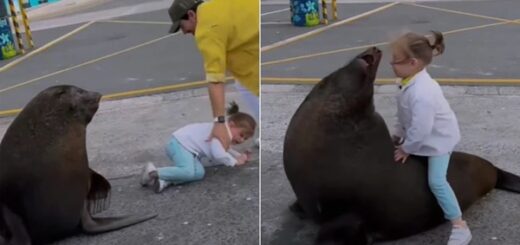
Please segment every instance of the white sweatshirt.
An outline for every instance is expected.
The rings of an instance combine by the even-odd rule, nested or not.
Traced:
[[[183,147],[194,154],[198,157],[206,157],[213,161],[209,163],[204,162],[205,167],[220,165],[235,166],[237,162],[236,158],[241,154],[229,148],[229,152],[226,152],[219,140],[215,138],[208,142],[207,140],[212,130],[214,123],[193,123],[176,130],[173,135]],[[226,127],[230,138],[232,138],[231,132],[226,122]]]
[[[436,156],[445,154],[451,152],[460,140],[460,133],[456,117],[445,97],[439,84],[429,76],[425,68],[413,77],[411,81],[400,91],[397,97],[397,102],[398,108],[397,115],[398,119],[395,134],[400,137],[404,137],[403,149],[406,153],[424,156]]]

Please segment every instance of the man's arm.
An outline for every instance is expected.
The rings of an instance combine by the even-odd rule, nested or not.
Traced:
[[[211,82],[208,87],[209,95],[213,113],[213,117],[215,117],[225,115],[225,87],[224,83],[220,82]]]
[[[210,99],[211,104],[214,117],[223,116],[225,115],[225,84],[221,82],[210,82],[208,87]],[[230,140],[225,123],[215,122],[210,136],[210,140],[213,137],[217,138],[222,144],[222,145],[226,151],[229,148]]]
[[[213,18],[215,14],[209,11],[205,11],[202,7],[197,14],[197,30],[195,33],[195,38],[198,47],[203,57],[206,76],[208,83],[208,89],[213,115],[212,117],[225,116],[225,83],[226,62],[227,26],[219,23],[218,18]],[[224,123],[215,122],[209,139],[216,138],[221,142],[224,149],[228,150],[231,141]]]

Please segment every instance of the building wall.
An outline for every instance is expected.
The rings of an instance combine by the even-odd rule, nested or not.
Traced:
[[[25,8],[31,8],[41,6],[39,5],[44,4],[56,2],[60,0],[21,0],[21,1]],[[9,9],[8,0],[3,0],[4,4],[5,7],[6,5],[8,10]],[[13,0],[13,1],[18,8],[18,0]],[[0,7],[0,15],[1,13],[1,8],[3,7]]]

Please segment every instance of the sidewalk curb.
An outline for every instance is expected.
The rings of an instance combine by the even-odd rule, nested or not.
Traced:
[[[206,89],[207,81],[199,81],[197,82],[185,83],[146,89],[129,91],[127,92],[114,93],[105,95],[103,95],[101,102],[114,101],[123,101],[136,98],[158,95],[170,95],[166,97],[170,99],[181,98],[189,98],[202,96],[207,95],[207,87]],[[0,111],[0,119],[3,118],[15,116],[21,112],[22,108],[7,110]],[[227,80],[226,85],[226,92],[232,90],[232,82]]]
[[[516,86],[495,86],[467,85],[452,85],[440,84],[446,96],[452,97],[457,96],[520,96],[520,87]],[[304,84],[306,83],[294,84],[289,83],[281,84],[272,84],[274,83],[267,84],[262,84],[261,93],[308,93],[314,86],[314,84]],[[396,94],[399,90],[395,84],[376,84],[374,88],[374,94],[388,95],[389,94]]]

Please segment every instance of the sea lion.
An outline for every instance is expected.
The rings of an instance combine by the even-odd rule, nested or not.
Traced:
[[[411,156],[404,165],[394,161],[394,145],[384,120],[375,110],[373,99],[375,75],[382,55],[380,50],[374,47],[358,55],[346,65],[321,80],[310,92],[292,117],[285,136],[283,157],[285,173],[298,200],[289,208],[300,217],[307,217],[320,224],[320,230],[315,243],[322,244],[370,244],[374,241],[398,239],[418,233],[434,227],[444,222],[443,214],[428,186],[427,175],[427,157]],[[497,168],[483,158],[462,152],[454,152],[451,157],[448,173],[448,180],[454,190],[463,211],[478,199],[494,188],[500,188],[520,193],[520,177]]]
[[[64,85],[47,88],[33,98],[10,125],[4,136],[0,146],[0,244],[38,244],[47,243],[81,231],[92,234],[114,230],[142,222],[155,217],[155,214],[142,216],[97,218],[91,216],[107,208],[111,185],[104,177],[89,168],[86,145],[86,128],[98,109],[101,94],[84,90],[77,87]]]

